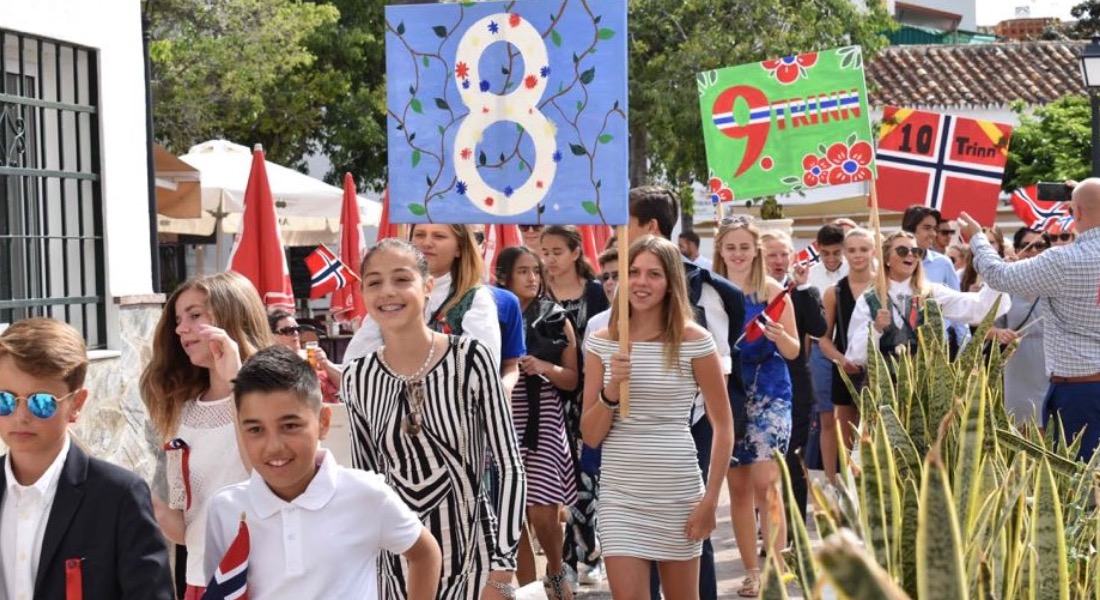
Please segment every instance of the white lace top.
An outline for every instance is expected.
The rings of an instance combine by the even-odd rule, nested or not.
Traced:
[[[207,501],[221,488],[249,479],[249,475],[240,458],[235,428],[235,410],[231,396],[223,399],[211,401],[189,401],[184,404],[176,437],[185,441],[190,449],[188,458],[191,499],[191,507],[184,510],[185,526],[185,540],[188,553],[186,575],[186,584],[203,587],[209,582],[209,574],[204,572],[204,557]],[[169,472],[170,504],[175,508],[183,508],[186,504],[186,491],[183,486],[182,461],[169,460]]]

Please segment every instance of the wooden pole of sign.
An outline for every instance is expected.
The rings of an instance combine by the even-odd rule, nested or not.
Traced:
[[[627,237],[627,226],[621,225],[616,226],[617,245],[619,258],[619,277],[615,300],[618,304],[618,319],[619,351],[624,354],[630,352],[629,314],[629,245]],[[625,418],[630,415],[629,381],[625,381],[620,384],[620,415]]]
[[[870,179],[871,219],[874,235],[875,258],[878,264],[875,276],[875,287],[882,307],[889,307],[883,247],[883,238],[881,234],[881,229],[876,180]]]

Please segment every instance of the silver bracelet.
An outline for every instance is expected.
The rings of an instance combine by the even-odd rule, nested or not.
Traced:
[[[505,583],[489,579],[486,583],[491,587],[492,587],[504,597],[509,600],[514,600],[516,597],[516,587],[510,583]]]

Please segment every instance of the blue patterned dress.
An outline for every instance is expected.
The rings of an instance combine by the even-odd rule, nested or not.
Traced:
[[[773,459],[773,448],[783,454],[787,452],[791,431],[792,388],[787,365],[774,343],[762,336],[753,342],[742,339],[740,343],[742,376],[745,383],[747,396],[747,419],[745,435],[736,440],[730,466],[741,466]],[[745,328],[765,309],[767,301],[757,302],[755,296],[745,295]]]

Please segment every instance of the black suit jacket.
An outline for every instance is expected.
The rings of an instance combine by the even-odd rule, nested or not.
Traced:
[[[56,492],[44,534],[35,585],[34,600],[64,600],[66,596],[66,559],[82,559],[83,598],[87,600],[174,599],[166,545],[154,516],[149,489],[145,482],[131,472],[111,464],[88,456],[72,442],[61,472]],[[0,468],[0,501],[6,490],[6,474]]]

